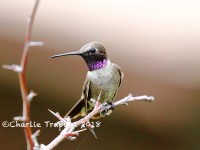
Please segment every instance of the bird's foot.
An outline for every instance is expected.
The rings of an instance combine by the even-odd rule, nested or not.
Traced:
[[[114,106],[112,102],[104,102],[106,103],[102,104],[102,107],[100,111],[100,116],[103,117],[106,115],[110,115],[111,114],[113,109],[114,109]]]

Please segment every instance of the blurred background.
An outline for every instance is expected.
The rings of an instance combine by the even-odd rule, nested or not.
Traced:
[[[75,56],[50,59],[49,56],[60,53],[79,50],[85,44],[91,41],[100,41],[106,46],[108,55],[111,61],[119,65],[122,69],[125,75],[119,91],[116,100],[124,97],[131,93],[135,95],[141,95],[145,94],[155,96],[155,101],[151,103],[141,102],[130,103],[128,107],[121,106],[116,108],[111,116],[101,119],[101,127],[94,129],[99,139],[95,140],[91,133],[86,132],[81,134],[76,141],[70,142],[66,140],[60,144],[55,149],[72,149],[76,150],[103,149],[107,150],[112,149],[120,150],[124,149],[147,150],[155,150],[159,149],[166,150],[186,150],[190,149],[195,150],[200,149],[200,27],[200,1],[196,0],[83,0],[42,0],[38,9],[34,26],[32,40],[45,42],[44,46],[31,48],[29,55],[26,78],[29,90],[34,89],[38,94],[31,104],[31,120],[42,124],[41,133],[38,139],[40,143],[47,144],[59,134],[58,128],[46,128],[43,121],[50,121],[55,122],[58,120],[47,111],[48,108],[63,115],[73,106],[80,97],[83,83],[85,79],[87,68],[82,58]],[[33,0],[0,0],[0,65],[7,64],[19,64],[23,49],[27,18],[31,11],[33,6]],[[13,117],[21,115],[22,111],[22,102],[20,93],[18,77],[16,73],[0,68],[0,121],[12,121]],[[1,149],[16,150],[26,149],[26,142],[24,136],[23,128],[4,128],[0,126],[0,133]],[[34,132],[38,128],[33,128]]]

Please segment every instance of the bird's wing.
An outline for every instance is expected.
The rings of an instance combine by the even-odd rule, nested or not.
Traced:
[[[124,76],[123,72],[122,72],[120,67],[118,65],[114,64],[113,64],[117,70],[118,74],[119,74],[120,78],[118,86],[118,89],[120,87],[122,80],[122,79]],[[116,90],[116,92],[113,97],[112,101],[113,101],[116,95],[118,90]]]
[[[73,119],[75,119],[80,116],[84,116],[86,114],[87,110],[87,100],[89,91],[90,81],[87,80],[87,77],[86,79],[83,86],[82,90],[82,94],[80,99],[78,101],[69,111],[65,116],[65,118],[69,116]]]

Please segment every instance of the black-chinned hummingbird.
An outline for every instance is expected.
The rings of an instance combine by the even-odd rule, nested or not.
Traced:
[[[94,41],[87,44],[82,47],[79,51],[60,54],[52,56],[50,57],[53,58],[63,56],[74,55],[78,55],[82,57],[85,61],[87,65],[89,71],[87,73],[85,81],[82,90],[82,94],[80,99],[66,115],[65,117],[66,117],[70,116],[73,120],[80,116],[86,116],[89,112],[93,110],[94,106],[94,103],[90,101],[91,98],[97,100],[98,96],[101,91],[101,95],[100,102],[102,103],[109,102],[113,102],[113,101],[121,83],[122,78],[123,74],[120,68],[120,67],[113,63],[108,59],[105,47],[99,42]],[[95,116],[91,119],[96,119],[100,117],[101,115],[99,114]]]

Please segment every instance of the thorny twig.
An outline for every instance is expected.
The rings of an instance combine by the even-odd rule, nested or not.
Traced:
[[[31,16],[28,17],[27,22],[27,28],[26,32],[25,41],[23,52],[20,65],[3,65],[3,68],[12,70],[18,73],[19,80],[22,97],[23,103],[23,115],[19,117],[14,117],[14,120],[23,121],[21,122],[29,123],[30,121],[30,102],[35,95],[37,94],[32,91],[28,95],[28,91],[25,77],[27,61],[28,59],[28,53],[30,46],[40,46],[44,43],[40,42],[34,42],[30,41],[31,39],[32,33],[32,29],[35,17],[39,3],[40,0],[35,0],[34,6],[32,11]],[[35,148],[33,147],[38,147],[37,141],[36,139],[36,135],[38,135],[38,131],[37,133],[32,135],[30,124],[27,125],[29,126],[24,127],[25,135],[26,136],[27,148],[28,150],[32,150]]]
[[[90,118],[91,118],[97,114],[102,110],[102,108],[104,105],[100,103],[100,94],[98,98],[99,99],[95,102],[95,106],[92,112],[91,111],[88,115],[81,119],[72,123],[70,117],[66,118],[61,117],[59,114],[60,113],[54,113],[53,111],[49,110],[53,115],[59,119],[61,123],[65,125],[65,127],[57,137],[51,142],[47,145],[41,145],[41,150],[50,150],[56,147],[60,142],[66,138],[67,138],[70,140],[74,140],[76,139],[75,135],[76,136],[80,135],[78,133],[86,130],[86,129],[75,131],[74,131],[76,127],[81,126],[79,125],[86,124],[88,121],[89,123]],[[113,103],[113,107],[115,107],[121,105],[126,105],[129,103],[127,102],[138,101],[154,101],[154,97],[150,96],[145,96],[147,95],[141,96],[139,96],[133,97],[132,94],[129,94],[128,96],[120,100]]]

